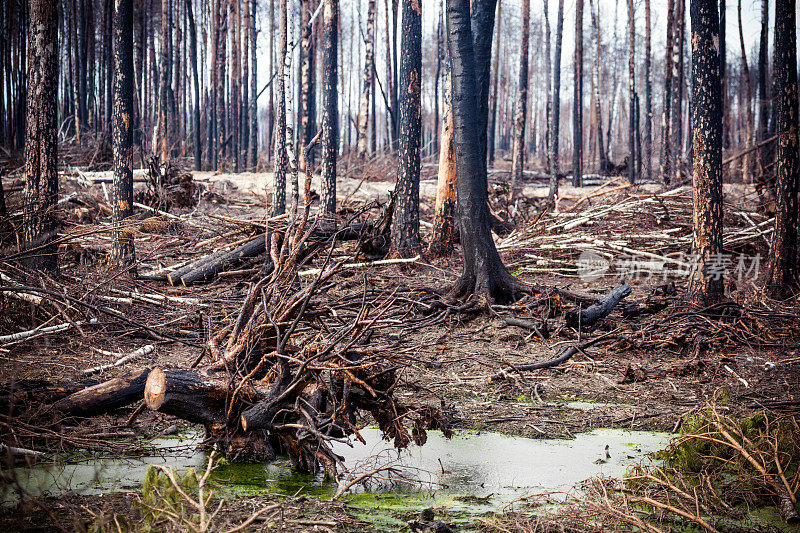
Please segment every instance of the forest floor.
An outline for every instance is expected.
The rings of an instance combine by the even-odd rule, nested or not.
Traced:
[[[506,266],[523,282],[541,288],[547,296],[480,314],[454,314],[435,320],[420,316],[413,300],[451,287],[461,271],[460,253],[444,258],[422,258],[410,264],[344,268],[313,305],[336,309],[368,286],[376,293],[376,306],[396,293],[391,318],[382,322],[370,341],[402,355],[406,363],[396,394],[400,399],[438,406],[451,417],[453,427],[539,438],[569,438],[596,427],[677,432],[683,417],[709,402],[722,404],[732,416],[744,416],[765,407],[792,415],[800,408],[800,303],[771,301],[759,290],[765,275],[770,219],[755,210],[756,193],[744,185],[725,185],[726,257],[722,260],[731,305],[720,307],[712,319],[693,312],[684,299],[691,248],[691,188],[684,186],[665,191],[660,184],[627,185],[620,177],[579,189],[563,185],[557,212],[539,211],[548,188],[534,180],[527,181],[521,199],[508,207],[500,170],[490,180],[493,211],[517,225],[510,234],[495,238]],[[141,329],[107,317],[68,332],[39,336],[0,347],[0,381],[68,378],[152,343],[156,349],[133,363],[102,372],[106,380],[138,366],[188,367],[198,356],[207,334],[235,316],[263,257],[246,260],[234,273],[202,285],[182,287],[121,276],[109,269],[109,184],[99,184],[111,174],[71,171],[64,171],[61,183],[65,212],[61,278],[33,281],[10,262],[0,263],[3,282],[51,286],[95,305],[103,305],[181,341],[155,340]],[[135,228],[139,275],[244,242],[262,231],[269,173],[217,174],[199,171],[192,176],[201,189],[197,207],[171,209],[170,214],[144,219]],[[0,530],[72,530],[116,515],[137,521],[134,493],[40,499],[0,510]],[[236,524],[270,502],[281,502],[282,516],[264,524],[291,530],[360,531],[374,526],[347,504],[299,495],[295,497],[257,496],[232,499],[220,516],[221,524]],[[670,300],[668,309],[623,315],[618,308],[601,323],[596,333],[609,334],[609,342],[588,348],[556,368],[515,373],[516,366],[549,359],[587,335],[562,325],[565,311],[592,303],[624,279],[633,289],[622,304],[642,304],[655,297]],[[88,453],[113,450],[103,443],[116,433],[151,439],[175,423],[175,419],[146,410],[126,426],[134,407],[58,429],[47,446],[72,453],[84,443]],[[338,181],[340,206],[353,219],[377,218],[394,181],[373,176],[362,179],[344,176]],[[4,297],[0,335],[63,322],[64,315],[79,320],[81,311],[67,305],[60,315],[30,302]],[[432,168],[426,168],[421,186],[423,222],[431,222],[436,183]],[[29,444],[37,406],[27,406],[33,413],[22,428],[3,423],[3,440]],[[3,236],[4,256],[15,253],[20,217],[12,216]],[[19,210],[20,179],[5,179],[10,213]],[[355,244],[346,242],[336,247],[333,257],[359,261]],[[479,528],[500,529],[514,526],[503,518],[476,523]],[[538,331],[506,324],[511,316],[536,322]],[[599,273],[586,271],[586,258],[603,263]],[[151,301],[132,299],[125,292],[137,292]],[[174,298],[170,301],[153,301],[152,294]],[[505,369],[505,380],[487,379]],[[423,223],[423,240],[430,226]]]

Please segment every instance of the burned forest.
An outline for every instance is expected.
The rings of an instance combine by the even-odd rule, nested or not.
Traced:
[[[787,0],[2,0],[0,18],[0,531],[240,531],[788,532],[800,529],[800,144],[797,1]]]

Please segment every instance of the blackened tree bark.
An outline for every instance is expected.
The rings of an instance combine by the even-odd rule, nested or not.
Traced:
[[[472,34],[470,24],[470,0],[448,0],[446,11],[449,50],[451,58],[453,115],[457,176],[457,213],[464,260],[464,268],[461,276],[452,289],[450,294],[455,297],[474,297],[473,304],[485,305],[495,300],[508,300],[522,287],[506,270],[499,256],[490,232],[490,218],[485,185],[485,162],[481,160],[480,142],[478,137],[477,86]]]
[[[241,63],[241,40],[240,35],[241,31],[240,0],[230,0],[231,30],[231,68],[230,91],[230,123],[230,134],[229,138],[230,152],[233,156],[233,164],[234,172],[239,172],[240,166],[240,139],[241,91],[242,74]]]
[[[24,237],[26,248],[43,247],[32,255],[29,262],[34,268],[52,272],[57,269],[57,245],[47,244],[54,239],[58,227],[54,211],[57,203],[58,181],[57,166],[57,98],[58,64],[58,24],[57,5],[55,0],[29,0],[29,11],[27,59],[28,71],[25,154]]]
[[[798,137],[798,92],[797,67],[797,45],[795,0],[776,1],[773,69],[774,75],[774,93],[775,129],[778,136],[776,163],[777,184],[775,230],[772,244],[768,288],[773,296],[783,298],[789,296],[797,290],[800,280],[798,273],[798,226],[800,215],[798,211],[798,192],[800,188],[800,157]]]
[[[301,4],[301,32],[300,53],[301,57],[300,72],[300,88],[298,118],[298,134],[299,144],[298,149],[301,168],[306,168],[307,164],[313,164],[313,151],[309,154],[310,162],[305,162],[305,153],[303,149],[311,140],[315,133],[314,126],[315,53],[313,29],[310,20],[312,12],[315,8],[315,4],[310,0],[303,0]]]
[[[650,0],[645,0],[645,23],[646,27],[645,32],[645,117],[643,151],[644,166],[642,172],[645,180],[650,181],[652,177],[652,78],[651,55],[651,4]]]
[[[672,63],[673,69],[671,93],[670,160],[668,167],[671,176],[680,181],[681,175],[683,115],[682,111],[684,76],[684,52],[685,30],[685,0],[678,0],[676,5]]]
[[[338,0],[321,0],[325,3],[323,8],[322,85],[322,123],[321,146],[322,168],[321,174],[322,182],[321,207],[322,213],[328,217],[334,217],[336,210],[336,161],[339,137],[338,124],[338,73],[337,69],[338,61],[338,27],[339,7]]]
[[[133,232],[121,226],[133,215],[133,131],[132,126],[134,81],[133,64],[133,0],[114,0],[114,104],[112,135],[112,142],[114,166],[114,175],[112,224],[114,228],[113,235],[112,258],[119,268],[132,267],[135,263]]]
[[[399,162],[395,205],[391,230],[391,245],[395,254],[406,257],[418,253],[420,248],[419,227],[419,183],[420,161],[421,107],[421,5],[420,0],[403,0],[400,78],[399,87],[400,92],[399,109],[400,126],[399,145]]]
[[[726,0],[719,0],[720,32],[720,44],[719,48],[720,62],[720,72],[722,92],[723,110],[723,148],[727,148],[730,144],[729,137],[729,123],[727,81],[727,60],[726,31],[726,11],[727,9]]]
[[[512,154],[511,195],[514,196],[514,190],[518,183],[522,181],[523,174],[525,130],[527,113],[528,76],[528,60],[530,13],[530,0],[521,0],[521,26],[520,49],[519,76],[514,133],[514,141]]]
[[[722,142],[722,105],[718,47],[719,39],[719,20],[716,0],[692,0],[690,10],[692,34],[692,96],[693,108],[692,131],[693,157],[693,206],[694,220],[693,247],[697,260],[690,284],[693,300],[702,305],[708,305],[722,298],[724,294],[722,263],[722,173],[721,164]]]
[[[583,107],[582,109],[583,97],[583,0],[576,0],[576,21],[574,62],[573,66],[574,78],[573,119],[573,185],[580,188],[583,184],[582,173]]]
[[[502,19],[501,15],[502,9],[502,0],[497,0],[497,5],[496,28],[495,32],[498,36],[497,43],[494,49],[494,57],[493,61],[494,67],[494,76],[492,82],[492,92],[491,123],[488,127],[487,137],[488,165],[493,165],[495,157],[495,138],[497,127],[498,83],[500,75],[500,51],[502,43],[500,36]]]
[[[487,136],[491,63],[494,23],[497,0],[480,0],[473,3],[471,14],[471,28],[473,39],[473,47],[476,78],[479,146],[484,168],[486,168],[487,154]]]
[[[250,28],[249,37],[251,41],[250,48],[251,61],[250,84],[250,96],[249,100],[251,108],[249,116],[250,121],[249,128],[250,141],[249,142],[249,165],[255,171],[257,166],[258,144],[258,131],[257,78],[257,41],[256,24],[257,0],[250,0],[251,4],[250,17]]]
[[[171,56],[169,44],[172,38],[170,24],[170,17],[169,0],[161,0],[161,29],[160,52],[160,91],[159,114],[160,155],[162,163],[166,163],[170,157],[172,119],[171,121],[170,88],[172,75],[171,70]]]
[[[275,113],[274,180],[273,217],[285,213],[286,199],[286,173],[288,165],[288,159],[286,147],[286,135],[285,70],[287,47],[287,0],[278,0],[279,4],[278,33],[278,67],[275,82],[276,86],[275,90],[276,106]]]
[[[199,79],[197,65],[197,51],[196,28],[192,3],[191,0],[186,0],[186,9],[189,25],[188,31],[190,42],[190,58],[193,78],[194,108],[192,114],[193,118],[195,170],[201,170],[201,163],[202,146],[200,124],[200,109],[199,86]]]
[[[750,150],[752,144],[754,131],[754,122],[752,104],[752,93],[750,75],[744,38],[743,31],[741,7],[743,0],[738,0],[738,24],[741,52],[743,76],[745,84],[746,103],[745,101],[746,111],[745,144],[746,152],[743,158],[742,165],[743,181],[746,183],[752,183],[752,153]]]
[[[439,18],[437,23],[436,36],[436,67],[434,83],[434,129],[432,141],[431,151],[434,155],[439,153],[439,137],[440,133],[439,90],[442,64],[444,59],[443,34],[443,11],[442,2],[440,2],[439,11]]]
[[[369,106],[372,87],[372,83],[374,76],[374,47],[375,15],[376,5],[375,0],[368,0],[367,25],[367,30],[365,40],[365,62],[363,75],[358,118],[357,145],[356,153],[359,158],[363,158],[366,154],[368,150],[368,144]],[[401,120],[401,137],[403,126]],[[401,88],[401,93],[407,92]]]
[[[77,107],[79,114],[81,130],[85,130],[88,124],[87,95],[87,50],[88,46],[87,39],[87,33],[84,0],[76,0],[76,33],[77,61],[76,65],[78,81],[77,90],[78,98]]]
[[[762,15],[760,37],[758,67],[758,108],[759,112],[758,119],[756,139],[759,143],[766,139],[769,123],[770,99],[768,83],[768,71],[769,67],[768,54],[769,0],[763,0],[762,5]],[[759,151],[761,156],[762,166],[765,159],[767,147],[762,147]]]
[[[215,130],[216,135],[215,170],[221,170],[224,163],[227,143],[227,120],[225,90],[227,51],[227,45],[228,13],[225,0],[216,0],[217,18],[218,22],[215,33],[215,52],[214,63],[215,83],[214,90],[216,119]]]
[[[552,76],[551,53],[551,35],[549,13],[549,4],[548,0],[544,0],[545,44],[545,68],[546,90],[546,106],[545,110],[546,114],[545,123],[545,173],[551,173],[551,139],[552,117]]]
[[[662,120],[662,138],[660,160],[660,167],[661,177],[664,184],[669,184],[671,180],[671,172],[670,168],[671,152],[670,144],[671,140],[670,132],[671,122],[671,94],[673,82],[673,67],[672,63],[673,55],[672,51],[674,40],[674,0],[668,0],[667,27],[665,61],[665,75]]]
[[[593,73],[594,77],[592,98],[594,106],[596,119],[596,130],[597,148],[599,155],[599,169],[601,173],[607,172],[608,164],[607,155],[604,144],[604,133],[600,97],[601,71],[600,67],[601,57],[601,42],[599,28],[599,1],[596,11],[593,0],[590,0],[590,6],[593,36],[596,44],[594,67]]]
[[[551,139],[551,172],[549,196],[549,202],[553,202],[558,195],[559,153],[559,138],[560,104],[561,54],[562,50],[563,32],[563,20],[564,0],[559,0],[556,33],[556,41],[554,54],[553,75],[553,108],[550,139]]]
[[[629,78],[628,83],[629,109],[629,117],[628,140],[629,153],[628,178],[630,183],[634,183],[637,177],[635,136],[638,125],[636,120],[635,101],[636,96],[635,83],[635,16],[633,0],[628,0],[628,56]]]

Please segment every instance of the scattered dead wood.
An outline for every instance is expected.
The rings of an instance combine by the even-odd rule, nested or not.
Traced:
[[[623,283],[613,289],[596,303],[585,309],[574,310],[567,313],[565,317],[566,324],[570,327],[584,331],[591,332],[599,321],[610,314],[620,301],[630,293],[631,289],[627,284]]]

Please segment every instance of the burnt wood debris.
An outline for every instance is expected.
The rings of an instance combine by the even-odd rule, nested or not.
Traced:
[[[800,311],[800,163],[796,0],[636,0],[358,0],[8,0],[0,4],[0,451],[9,464],[68,452],[130,452],[116,437],[141,437],[163,422],[202,429],[202,446],[232,461],[271,461],[286,455],[294,470],[340,481],[336,498],[359,482],[334,446],[359,440],[370,423],[398,449],[425,444],[431,429],[450,437],[454,428],[489,428],[542,437],[572,437],[571,427],[636,427],[716,439],[702,459],[703,482],[693,483],[665,459],[658,477],[642,465],[638,484],[585,484],[586,500],[571,502],[597,528],[736,530],[747,509],[771,503],[785,522],[797,522]],[[611,416],[538,420],[562,415],[579,392],[601,401],[614,397]],[[716,460],[757,473],[719,483],[706,467]],[[505,514],[485,528],[555,530]],[[408,523],[411,530],[452,527],[429,512]],[[793,426],[791,440],[769,432]]]

